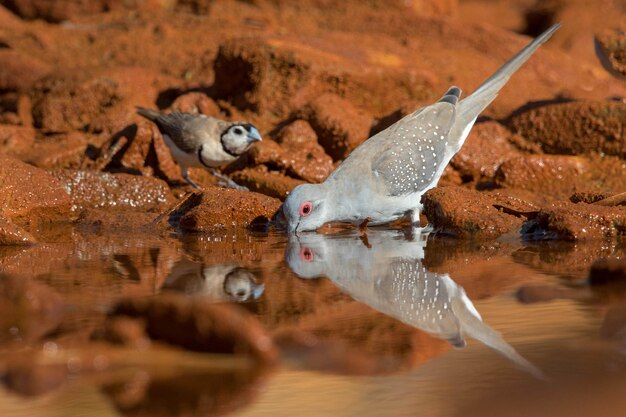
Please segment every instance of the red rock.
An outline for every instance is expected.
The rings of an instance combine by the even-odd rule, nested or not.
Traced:
[[[298,185],[305,183],[304,181],[298,180],[284,175],[279,172],[273,171],[269,171],[264,167],[251,168],[238,171],[232,174],[232,179],[238,184],[246,187],[251,191],[262,194],[282,200],[286,199],[287,195]]]
[[[179,11],[201,15],[208,15],[211,9],[212,0],[178,0],[176,3],[176,10]]]
[[[170,293],[148,298],[138,298],[121,300],[113,309],[112,317],[128,316],[142,319],[145,323],[147,333],[152,339],[160,340],[192,350],[205,352],[249,355],[262,362],[272,362],[277,358],[277,352],[269,335],[254,316],[237,306],[226,304],[216,304],[200,298],[190,298],[184,295]]]
[[[154,124],[144,121],[126,127],[115,134],[100,147],[99,155],[92,163],[83,165],[83,167],[100,170],[109,170],[139,173],[145,176],[158,176],[171,183],[184,181],[180,173],[180,169],[173,160],[169,149],[163,140],[157,128]]]
[[[284,152],[283,147],[273,140],[264,140],[251,147],[247,154],[248,162],[252,165],[269,165],[273,164],[277,165],[281,163],[281,158]],[[286,167],[280,166],[281,170]]]
[[[622,31],[610,29],[606,29],[595,37],[596,45],[596,51],[600,58],[602,64],[609,72],[620,78],[626,79],[626,34]]]
[[[626,259],[612,258],[603,258],[595,261],[591,266],[588,278],[590,285],[600,285],[612,283],[617,283],[626,284]]]
[[[26,362],[10,363],[3,378],[4,384],[8,390],[26,397],[39,396],[58,389],[66,380],[68,372],[67,367],[63,364],[58,364],[40,365],[33,362],[37,359],[31,358],[29,363]]]
[[[206,370],[196,369],[192,372],[160,372],[156,369],[146,369],[127,373],[120,378],[112,378],[102,383],[102,392],[109,397],[120,414],[131,417],[151,416],[155,417],[192,416],[227,416],[252,404],[265,387],[268,366],[232,367],[218,365]]]
[[[203,114],[208,116],[221,118],[222,117],[220,109],[216,102],[205,94],[198,92],[190,92],[177,97],[170,107],[171,111],[185,112],[190,113]]]
[[[240,109],[249,109],[259,112],[263,112],[270,109],[278,115],[287,116],[290,111],[289,98],[295,95],[299,89],[306,85],[310,76],[310,67],[292,54],[271,46],[267,43],[256,39],[234,39],[223,43],[220,47],[214,64],[215,78],[214,84],[219,98],[226,98]]]
[[[31,128],[33,124],[32,115],[32,104],[28,95],[15,92],[7,92],[0,94],[0,124],[18,125]]]
[[[11,157],[0,155],[0,216],[20,223],[41,220],[53,221],[70,220],[71,203],[69,194],[58,180],[43,170],[24,163]]]
[[[318,137],[319,143],[334,160],[341,160],[346,158],[352,150],[368,138],[372,122],[371,118],[357,109],[349,102],[333,94],[325,94],[312,101],[303,112],[303,118],[307,119]]]
[[[42,19],[51,22],[60,22],[66,20],[71,20],[80,16],[106,12],[111,10],[127,8],[130,9],[138,8],[143,2],[135,0],[128,1],[124,0],[57,0],[53,1],[43,0],[10,0],[3,3],[12,11],[23,18],[30,19]]]
[[[600,152],[626,158],[626,132],[623,128],[623,122],[626,118],[626,103],[614,102],[577,101],[558,104],[548,105],[526,111],[512,117],[509,122],[510,128],[532,142],[538,143],[545,152],[549,153],[575,155],[579,154]]]
[[[269,161],[275,163],[290,175],[308,182],[317,183],[324,181],[334,168],[332,158],[325,153],[323,148],[319,144],[315,132],[307,122],[302,120],[297,120],[282,128],[279,133],[277,142],[281,144],[284,150],[282,157],[275,161]]]
[[[568,199],[573,203],[583,203],[592,204],[606,199],[616,194],[612,192],[597,192],[579,191],[581,192],[576,192],[571,195]]]
[[[32,127],[14,126],[4,125],[0,124],[0,153],[10,155],[20,159],[24,158],[32,152],[35,139],[35,131]]]
[[[465,143],[459,152],[450,160],[450,165],[456,169],[462,177],[467,181],[493,180],[497,169],[503,162],[514,157],[523,155],[516,147],[511,144],[513,134],[500,124],[494,121],[488,121],[476,124],[472,129]]]
[[[211,232],[238,227],[245,227],[253,225],[266,225],[280,207],[280,200],[260,194],[216,187],[206,189],[200,194],[195,197],[197,205],[185,213],[180,220],[180,227],[186,230]]]
[[[76,223],[87,230],[101,232],[106,232],[109,234],[125,234],[131,231],[149,233],[157,232],[162,230],[162,226],[168,227],[166,223],[153,224],[158,216],[155,212],[146,212],[128,208],[126,209],[111,209],[109,206],[101,209],[86,208],[81,211]]]
[[[53,74],[42,79],[35,84],[32,94],[33,100],[33,113],[35,125],[47,133],[56,133],[80,130],[98,133],[103,131],[111,134],[123,128],[136,118],[135,112],[136,106],[150,107],[157,98],[159,89],[166,79],[157,73],[146,69],[132,67],[108,69],[93,73]]]
[[[602,337],[612,339],[618,342],[622,342],[624,337],[624,330],[626,327],[626,306],[617,304],[608,304],[610,305],[602,323],[600,330],[600,334]],[[611,288],[613,295],[615,288]]]
[[[306,369],[321,372],[330,372],[334,374],[351,375],[373,375],[386,371],[385,367],[373,357],[356,349],[351,349],[349,345],[341,341],[323,340],[311,332],[303,332],[296,329],[283,329],[274,335],[274,339],[281,349],[283,356],[299,358],[299,368],[306,367]]]
[[[89,147],[95,148],[101,146],[104,137],[101,135],[94,135],[81,132],[70,132],[66,134],[48,135],[36,139],[25,161],[41,168],[48,169],[60,168],[75,169],[81,167],[85,160]]]
[[[34,82],[46,75],[50,71],[50,67],[39,60],[26,54],[16,50],[0,48],[0,91],[6,90],[9,91],[26,91],[31,88]]]
[[[101,339],[114,344],[122,345],[137,349],[146,349],[150,344],[150,340],[146,333],[145,327],[145,323],[138,319],[137,319],[122,316],[110,318],[106,323],[101,335],[97,335],[97,339]]]
[[[0,246],[15,245],[30,245],[36,243],[37,241],[30,233],[0,217]]]
[[[63,318],[64,312],[64,305],[60,295],[50,287],[30,280],[24,277],[0,275],[0,345],[11,341],[25,343],[32,343],[58,328]]]
[[[527,285],[522,287],[517,291],[516,296],[519,301],[525,304],[548,302],[562,297],[564,293],[563,289],[557,286],[543,285]]]
[[[529,238],[576,240],[601,239],[612,239],[625,234],[626,228],[626,207],[621,206],[615,207],[606,207],[593,204],[575,204],[568,202],[557,202],[540,210],[536,219],[536,227],[526,232]]]
[[[73,209],[96,208],[121,209],[121,210],[160,211],[173,204],[174,200],[169,188],[165,182],[156,178],[125,174],[115,174],[92,171],[68,170],[56,170],[49,171],[57,180],[61,182],[71,197]]]
[[[499,187],[525,190],[544,195],[548,199],[565,199],[579,188],[584,187],[587,179],[586,175],[590,167],[588,161],[580,157],[553,155],[528,155],[510,159],[502,163],[495,174],[495,182]]]
[[[323,181],[332,171],[334,167],[332,159],[325,153],[323,148],[317,143],[317,136],[308,123],[302,120],[296,120],[279,131],[278,136],[278,143],[268,139],[254,145],[250,150],[246,158],[249,165],[265,165],[265,170],[258,169],[254,172],[263,172],[269,170],[276,170],[307,182],[318,183]],[[269,194],[283,199],[296,182],[293,180],[290,188],[278,187],[284,192]],[[244,181],[255,182],[251,176],[264,176],[260,174],[255,174],[249,172],[245,174],[238,174]],[[255,191],[266,186],[254,188]]]
[[[428,191],[422,196],[423,212],[429,221],[438,231],[459,238],[494,239],[504,234],[515,232],[520,228],[528,213],[534,212],[538,209],[527,202],[507,196],[494,193],[484,193],[460,187],[440,187]]]

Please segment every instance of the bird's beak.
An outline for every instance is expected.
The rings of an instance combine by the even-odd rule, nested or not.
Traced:
[[[256,128],[252,127],[250,130],[250,131],[247,136],[247,139],[248,143],[259,142],[257,141],[262,141],[262,138],[260,134]]]
[[[256,285],[253,291],[253,296],[255,300],[257,299],[263,294],[264,290],[264,284],[259,284],[257,285]]]

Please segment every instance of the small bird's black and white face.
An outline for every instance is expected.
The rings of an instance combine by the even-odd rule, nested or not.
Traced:
[[[284,202],[282,211],[290,233],[301,231],[310,231],[315,230],[326,223],[326,216],[324,204],[325,194],[319,184],[304,184],[298,186],[292,191]]]
[[[238,302],[246,301],[252,298],[256,299],[260,296],[265,286],[257,284],[255,277],[252,273],[242,268],[237,268],[226,275],[223,286],[225,295],[226,293],[233,301]]]
[[[221,135],[221,142],[224,149],[230,155],[237,157],[246,152],[250,147],[252,143],[262,140],[261,136],[257,129],[252,125],[247,123],[234,123],[227,128]]]

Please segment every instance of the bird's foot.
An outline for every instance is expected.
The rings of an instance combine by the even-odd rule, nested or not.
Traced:
[[[250,191],[247,187],[239,185],[233,181],[231,180],[229,181],[219,181],[217,184],[218,186],[226,188],[229,188],[241,191]]]
[[[418,224],[413,224],[410,231],[411,239],[413,242],[417,237],[420,242],[426,242],[430,234],[435,228],[430,224],[425,225],[427,226],[422,227]]]
[[[192,180],[190,179],[188,175],[183,175],[183,178],[193,187],[198,190],[201,190],[201,187],[196,183]]]
[[[371,244],[369,243],[367,231],[368,231],[367,226],[371,219],[367,217],[358,227],[359,233],[359,237],[363,243],[368,249],[372,248]]]
[[[230,188],[241,191],[250,191],[247,187],[239,185],[236,182],[220,173],[215,170],[212,170],[212,174],[220,180],[217,184],[217,185],[221,187]]]

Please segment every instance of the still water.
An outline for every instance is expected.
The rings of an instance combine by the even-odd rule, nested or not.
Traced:
[[[25,320],[17,338],[1,337],[0,362],[5,364],[33,351],[40,369],[63,367],[64,371],[54,389],[28,396],[0,388],[0,416],[133,416],[222,415],[245,416],[380,416],[626,416],[626,286],[589,287],[584,279],[594,258],[625,256],[625,243],[533,243],[514,241],[474,243],[420,235],[417,231],[373,229],[365,236],[353,231],[330,235],[304,234],[297,236],[239,231],[216,236],[196,235],[113,234],[71,229],[51,230],[45,243],[27,248],[0,247],[0,273],[29,282],[39,291],[50,291],[64,300],[62,325],[51,333],[46,331],[44,318]],[[90,338],[117,299],[129,296],[149,296],[169,290],[222,303],[237,303],[259,320],[282,348],[280,364],[270,369],[256,367],[241,357],[194,353],[156,345],[143,350],[107,346]],[[42,371],[37,380],[55,379]]]

